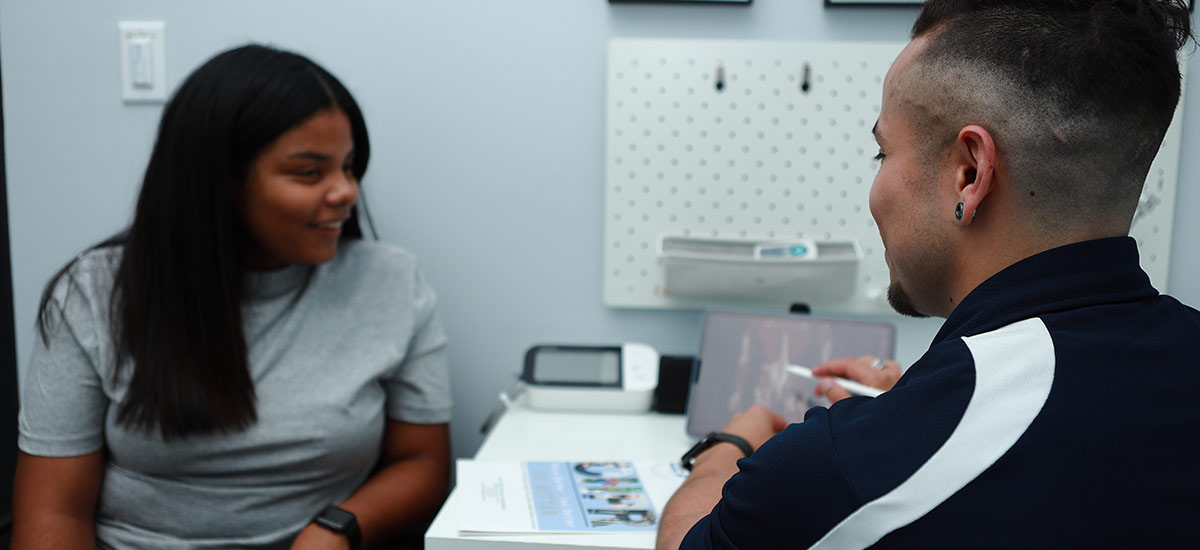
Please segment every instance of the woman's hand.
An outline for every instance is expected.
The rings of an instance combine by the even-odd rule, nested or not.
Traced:
[[[867,355],[856,358],[848,357],[832,360],[822,364],[813,369],[813,376],[824,377],[817,387],[815,393],[819,396],[825,395],[832,403],[852,396],[852,394],[837,384],[833,377],[840,377],[854,380],[867,385],[884,390],[890,390],[900,378],[901,374],[899,364],[894,361],[882,361],[883,368],[879,369],[872,366],[877,360],[875,356]]]
[[[346,536],[314,524],[310,524],[299,533],[291,546],[291,550],[349,550],[350,544]]]

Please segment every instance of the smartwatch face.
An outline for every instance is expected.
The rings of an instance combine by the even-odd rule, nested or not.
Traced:
[[[318,522],[327,527],[340,531],[345,530],[351,523],[355,521],[355,517],[351,513],[335,507],[330,507],[323,511],[317,519]]]

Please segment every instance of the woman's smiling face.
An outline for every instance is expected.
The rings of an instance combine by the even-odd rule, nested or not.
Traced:
[[[331,260],[336,255],[342,224],[350,215],[358,195],[358,183],[351,169],[354,147],[349,119],[339,108],[327,108],[319,111],[282,134],[254,160],[241,193],[241,213],[249,239],[241,249],[241,262],[249,269],[277,269],[293,263],[318,264]]]

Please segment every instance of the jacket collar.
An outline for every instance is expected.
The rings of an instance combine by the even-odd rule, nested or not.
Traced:
[[[1131,237],[1115,237],[1070,244],[1031,256],[1008,267],[986,280],[969,293],[951,313],[934,339],[932,345],[954,338],[984,333],[1018,321],[1049,313],[1100,304],[1126,302],[1151,298],[1159,294],[1140,267],[1136,242]]]

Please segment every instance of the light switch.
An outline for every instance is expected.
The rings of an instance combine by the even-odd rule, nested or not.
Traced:
[[[133,87],[139,89],[153,89],[153,40],[143,37],[130,39],[129,59],[132,83]]]
[[[122,22],[118,24],[120,38],[122,97],[127,102],[163,102],[166,98],[164,40],[164,24],[160,21],[152,22]]]

